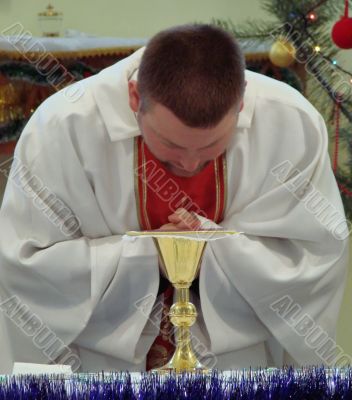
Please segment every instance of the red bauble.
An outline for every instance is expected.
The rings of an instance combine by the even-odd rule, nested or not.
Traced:
[[[333,26],[332,33],[332,38],[334,42],[339,48],[346,49],[351,49],[352,47],[352,18],[344,16]]]

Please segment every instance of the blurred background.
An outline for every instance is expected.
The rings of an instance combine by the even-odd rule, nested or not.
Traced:
[[[89,76],[125,57],[146,43],[149,38],[160,30],[174,25],[192,22],[217,23],[238,36],[246,56],[248,68],[286,82],[302,92],[319,110],[323,115],[329,131],[331,160],[348,216],[352,218],[352,102],[352,24],[347,12],[348,0],[298,0],[151,0],[147,1],[137,0],[124,1],[118,0],[56,0],[50,4],[44,0],[0,0],[0,9],[0,135],[0,204],[6,181],[6,172],[10,167],[13,150],[27,120],[42,101],[57,90],[72,82]],[[350,270],[338,330],[338,344],[352,357],[352,324],[351,320],[352,300],[352,264]],[[40,61],[45,54],[49,61],[46,66]]]

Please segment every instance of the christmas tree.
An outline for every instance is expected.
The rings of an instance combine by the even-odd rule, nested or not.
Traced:
[[[284,69],[295,63],[305,69],[305,88],[304,93],[309,100],[322,114],[328,127],[330,139],[330,150],[332,165],[345,207],[347,216],[352,220],[352,73],[341,66],[336,58],[341,48],[346,49],[352,49],[352,18],[348,17],[349,0],[325,0],[321,1],[313,0],[262,0],[262,6],[273,17],[273,21],[255,21],[251,20],[239,26],[234,24],[230,21],[214,20],[215,24],[233,33],[236,38],[247,43],[252,40],[271,44],[269,58],[273,64]],[[336,22],[342,14],[342,19]]]

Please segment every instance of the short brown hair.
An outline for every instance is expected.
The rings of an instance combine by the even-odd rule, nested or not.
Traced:
[[[168,108],[184,123],[191,127],[211,127],[217,124],[242,98],[245,86],[245,80],[244,76],[245,64],[244,57],[239,45],[231,34],[217,27],[207,24],[194,24],[177,26],[160,32],[149,41],[142,58],[138,74],[138,88],[142,103],[141,110],[146,112],[151,103],[156,102]]]

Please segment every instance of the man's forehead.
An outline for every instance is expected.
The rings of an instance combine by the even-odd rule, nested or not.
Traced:
[[[182,143],[183,145],[184,146],[180,145],[180,139],[176,133],[173,136],[178,139],[177,142],[179,143],[175,143],[173,137],[169,139],[164,136],[158,132],[154,131],[154,132],[159,139],[163,142],[167,144],[176,148],[183,149],[188,149],[189,147],[189,140],[187,140],[187,143]],[[203,146],[198,148],[198,150],[206,149],[215,145],[223,139],[223,136],[214,139],[214,135],[208,134],[208,137],[207,134],[203,132],[203,136],[199,139],[203,145],[204,139],[211,138],[213,139],[211,142]],[[190,135],[188,135],[189,139]],[[193,139],[195,139],[194,136]],[[224,136],[226,135],[225,133]]]
[[[198,138],[201,140],[205,140],[209,137],[213,141],[218,137],[223,135],[228,132],[229,129],[233,129],[234,122],[237,120],[237,114],[235,109],[231,110],[219,123],[213,126],[204,128],[194,127],[189,127],[173,114],[170,110],[163,106],[156,103],[149,111],[145,113],[145,116],[149,126],[156,134],[162,138],[172,141],[173,138],[179,138],[192,136],[194,138]]]

